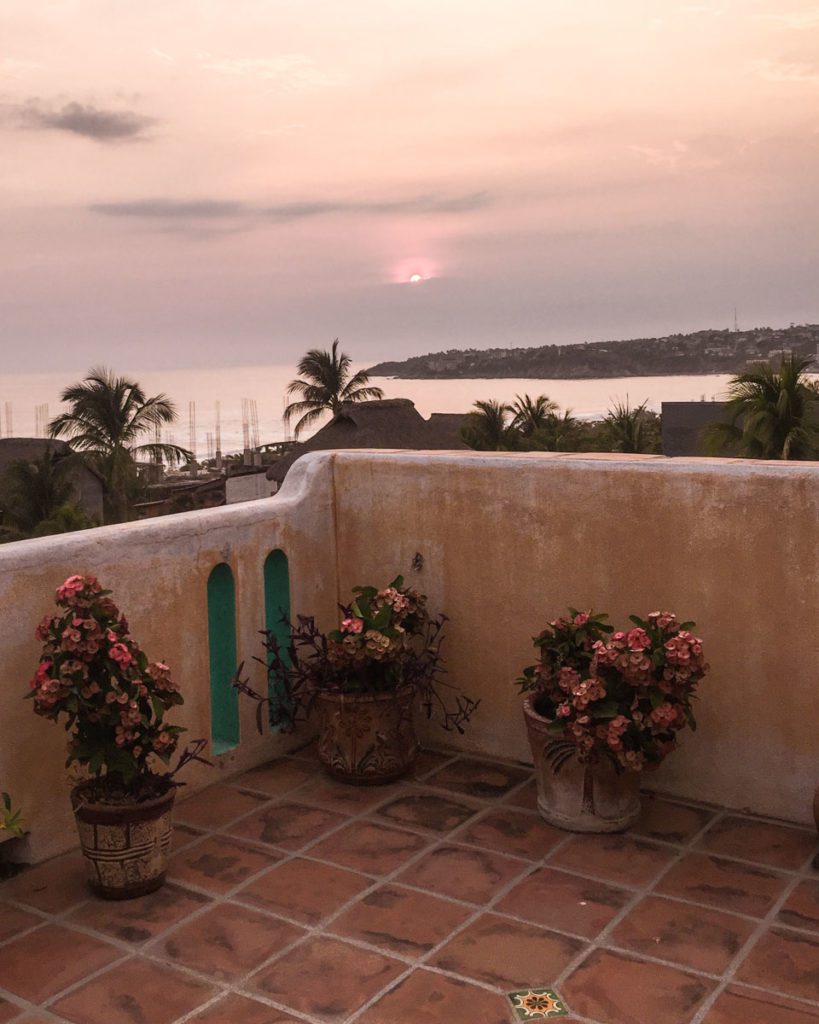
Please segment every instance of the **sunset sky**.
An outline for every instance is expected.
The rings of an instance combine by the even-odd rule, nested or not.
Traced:
[[[742,326],[819,320],[819,4],[788,0],[677,3],[664,0],[61,0],[4,0],[0,10],[0,326],[5,371],[82,368],[102,359],[142,367],[294,362],[304,349],[338,337],[359,362],[464,346],[523,345],[628,337],[732,324],[735,305]]]

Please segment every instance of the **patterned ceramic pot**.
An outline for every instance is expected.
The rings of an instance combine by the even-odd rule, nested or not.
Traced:
[[[99,896],[109,899],[129,899],[145,895],[158,889],[164,883],[172,830],[172,813],[175,794],[174,787],[157,799],[126,805],[107,804],[88,802],[85,798],[87,784],[81,784],[72,791],[72,802],[90,887]]]
[[[418,747],[413,720],[414,688],[406,687],[395,692],[367,694],[321,694],[315,699],[320,728],[318,751],[320,761],[327,772],[337,779],[354,784],[381,784],[391,782],[405,775],[413,765]]]
[[[563,748],[563,742],[547,729],[552,722],[537,713],[528,697],[524,702],[524,714],[535,767],[538,791],[538,808],[543,818],[551,824],[569,831],[588,833],[601,833],[622,831],[635,823],[640,814],[640,773],[626,771],[619,772],[607,757],[594,764],[581,764],[575,755]]]

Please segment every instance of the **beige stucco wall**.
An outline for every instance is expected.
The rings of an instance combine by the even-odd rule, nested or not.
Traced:
[[[36,717],[21,698],[38,659],[33,627],[50,607],[55,587],[73,572],[94,572],[112,589],[147,654],[170,662],[187,698],[178,719],[194,736],[210,736],[206,584],[212,566],[225,559],[236,573],[240,657],[251,659],[263,624],[262,564],[269,551],[280,546],[290,558],[292,608],[332,623],[336,604],[357,583],[386,581],[399,571],[417,581],[449,618],[447,649],[449,678],[483,702],[465,737],[429,731],[429,740],[513,758],[528,758],[514,678],[532,658],[530,638],[568,604],[609,611],[615,622],[662,607],[696,620],[712,665],[698,708],[699,728],[648,782],[654,788],[805,822],[819,771],[819,464],[780,465],[710,460],[669,460],[658,457],[347,452],[310,454],[295,465],[276,498],[0,547],[0,789],[9,789],[26,814],[33,860],[73,844],[62,730]],[[188,776],[191,791],[291,747],[300,737],[256,736],[250,705],[243,706],[241,747],[219,759],[213,771],[195,766]],[[424,557],[420,574],[410,568],[416,551]]]

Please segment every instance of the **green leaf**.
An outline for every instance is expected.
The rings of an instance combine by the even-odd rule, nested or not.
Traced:
[[[586,711],[591,714],[593,718],[606,720],[616,718],[620,712],[619,705],[614,701],[601,701],[603,702],[590,704]]]

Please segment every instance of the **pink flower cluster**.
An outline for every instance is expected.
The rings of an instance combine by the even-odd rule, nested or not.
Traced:
[[[35,631],[36,638],[43,643],[41,659],[29,686],[35,713],[55,721],[65,714],[69,733],[69,760],[88,766],[93,774],[117,775],[126,781],[149,772],[148,760],[154,754],[166,762],[176,747],[182,728],[164,723],[164,712],[183,701],[164,662],[150,662],[130,635],[127,622],[95,576],[71,576],[56,591],[56,602],[64,612],[45,616]]]
[[[536,641],[542,655],[538,664],[525,670],[520,683],[523,690],[535,690],[535,709],[561,725],[565,736],[577,746],[580,759],[593,760],[605,752],[623,768],[634,771],[657,766],[676,745],[676,733],[694,723],[691,705],[698,684],[709,669],[704,660],[702,640],[670,612],[652,612],[645,621],[633,617],[634,628],[615,632],[586,612],[554,620]]]

